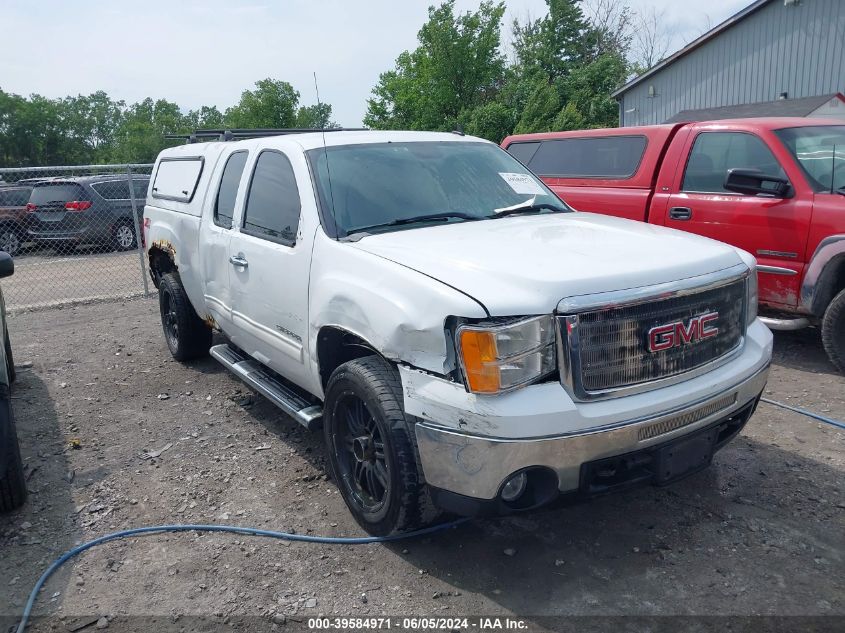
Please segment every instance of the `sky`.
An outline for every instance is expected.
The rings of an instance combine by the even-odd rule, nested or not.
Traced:
[[[129,2],[124,0],[0,0],[3,46],[0,58],[0,89],[25,96],[34,93],[53,98],[104,90],[113,98],[133,103],[149,96],[177,102],[185,111],[204,105],[216,105],[221,111],[237,102],[242,91],[252,87],[256,81],[269,77],[290,82],[300,93],[302,104],[316,103],[313,73],[317,74],[321,99],[333,106],[333,119],[345,127],[359,126],[366,109],[366,101],[381,72],[390,69],[400,52],[416,47],[416,33],[425,21],[430,0],[149,0]],[[675,0],[627,0],[632,9],[661,12],[674,51],[749,4],[750,0],[681,1]],[[546,13],[545,0],[508,0],[502,39],[508,41],[512,18],[540,17]],[[479,0],[457,0],[458,11],[476,10]]]

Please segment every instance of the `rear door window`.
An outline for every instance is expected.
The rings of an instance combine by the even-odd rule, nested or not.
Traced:
[[[247,199],[242,228],[242,232],[292,246],[295,241],[300,214],[300,198],[293,170],[288,158],[279,152],[268,150],[260,154],[253,172]]]
[[[535,143],[516,143],[508,147],[509,152],[538,175],[548,177],[612,179],[627,179],[635,174],[645,151],[647,143],[645,136],[609,136],[542,140],[537,147],[531,147]]]
[[[168,159],[161,159],[152,188],[153,197],[183,202],[191,202],[196,189],[203,167],[203,157],[190,157],[192,158]]]
[[[236,197],[248,155],[247,151],[238,151],[230,155],[225,165],[217,195],[214,212],[214,221],[217,225],[228,229],[232,227]]]
[[[92,184],[91,187],[102,197],[109,200],[127,200],[130,198],[129,191],[128,180],[117,180]]]
[[[690,153],[684,174],[682,190],[686,192],[731,193],[723,187],[729,169],[739,168],[756,170],[764,174],[785,178],[785,174],[779,163],[765,143],[758,137],[750,133],[738,132],[702,132],[697,137]]]

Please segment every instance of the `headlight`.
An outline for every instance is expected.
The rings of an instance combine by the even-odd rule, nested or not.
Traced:
[[[758,314],[758,302],[759,298],[758,291],[758,278],[756,268],[751,269],[747,282],[747,326],[752,325]]]
[[[555,370],[555,356],[553,322],[551,316],[545,316],[524,319],[501,325],[466,325],[459,328],[457,333],[458,353],[469,390],[476,393],[499,393],[537,380]]]

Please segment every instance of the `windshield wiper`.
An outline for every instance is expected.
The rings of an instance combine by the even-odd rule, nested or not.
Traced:
[[[845,186],[843,186],[838,188],[834,191],[840,195],[841,195],[845,196]]]
[[[433,221],[443,221],[447,222],[451,219],[461,219],[469,221],[482,219],[481,217],[461,212],[442,212],[395,219],[388,222],[354,228],[347,231],[347,236],[358,233],[365,233],[375,229],[406,225],[420,222]]]
[[[535,203],[532,198],[528,203],[502,209],[495,210],[495,217],[502,217],[520,214],[535,213],[544,210],[549,210],[555,212],[566,212],[570,211],[568,208],[550,203]]]

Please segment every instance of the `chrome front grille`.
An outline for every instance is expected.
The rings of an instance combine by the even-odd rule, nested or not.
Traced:
[[[683,379],[688,372],[704,367],[728,355],[742,344],[746,320],[746,275],[734,275],[729,278],[715,279],[697,287],[671,290],[664,286],[639,290],[637,298],[626,300],[617,293],[611,293],[601,305],[602,294],[592,296],[589,303],[579,310],[578,298],[562,301],[560,308],[574,308],[558,317],[561,381],[577,399],[586,399],[622,395],[631,391],[651,388],[653,383],[673,378]],[[712,323],[719,331],[708,337],[656,351],[649,351],[649,331],[670,324],[689,324],[694,318],[717,312],[719,317]]]

